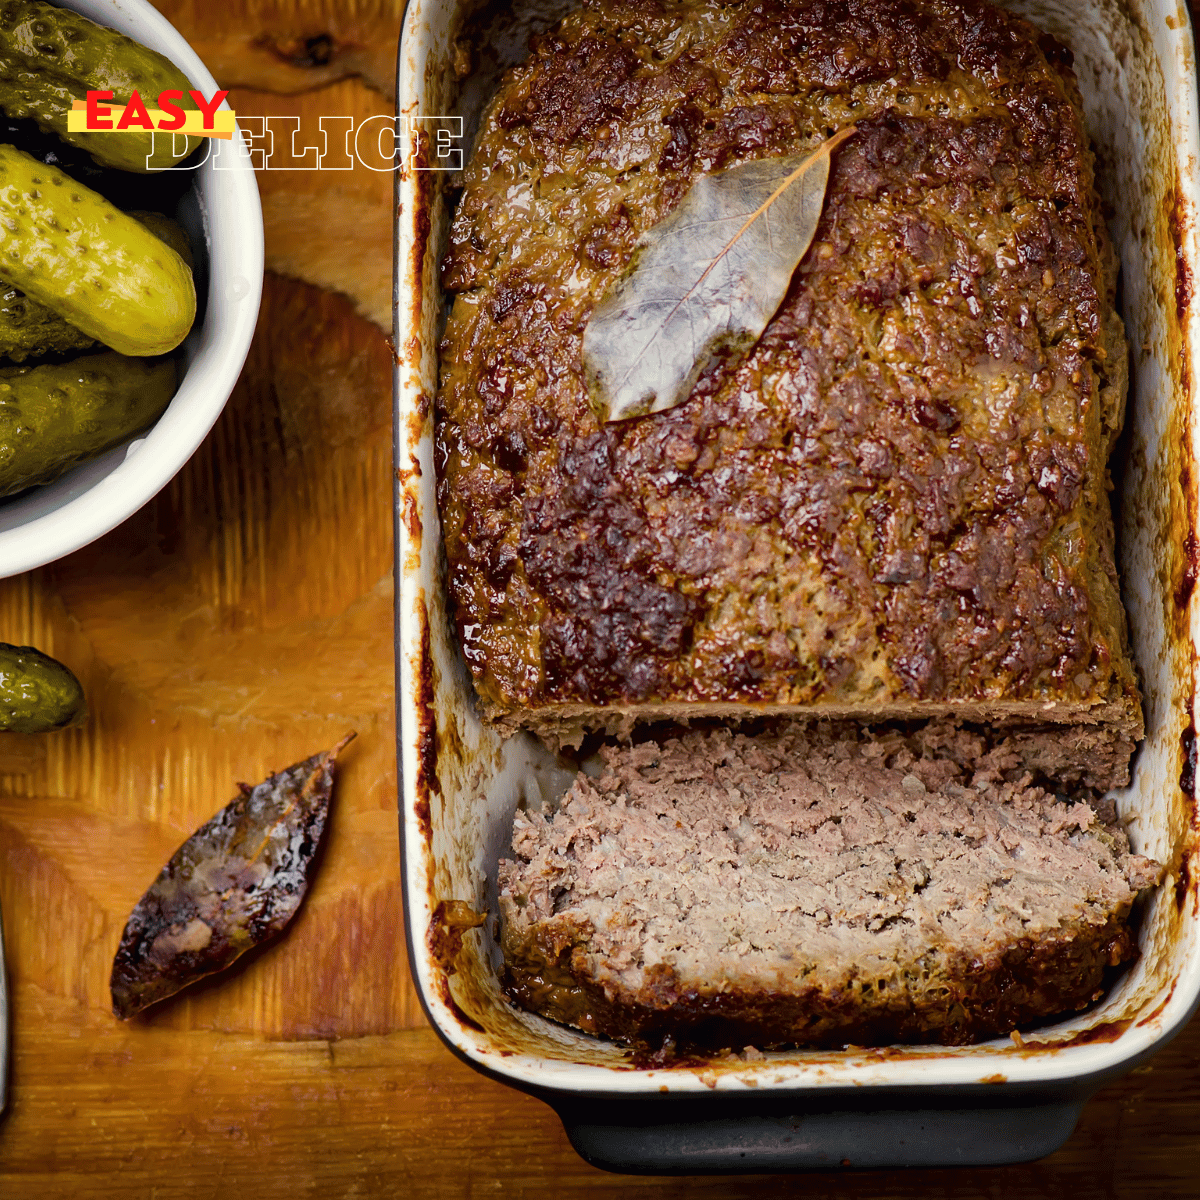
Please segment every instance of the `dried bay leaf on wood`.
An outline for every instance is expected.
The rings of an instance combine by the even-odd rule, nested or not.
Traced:
[[[856,131],[852,125],[830,138],[811,154],[755,160],[698,178],[676,209],[642,235],[627,269],[592,312],[583,336],[583,366],[589,393],[603,421],[614,421],[670,409],[686,399],[705,367],[719,354],[743,354],[755,343],[787,293],[794,270],[812,242],[823,208],[832,151]]]
[[[308,886],[310,870],[325,828],[332,793],[334,760],[354,736],[350,734],[331,750],[290,767],[253,788],[243,784],[240,795],[185,841],[132,911],[114,960],[111,987],[114,1014],[124,1020],[205,976],[223,970],[249,950],[281,931],[296,913]]]

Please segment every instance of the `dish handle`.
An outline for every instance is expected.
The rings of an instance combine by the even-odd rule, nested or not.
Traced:
[[[568,1101],[556,1097],[555,1107],[574,1148],[591,1166],[626,1174],[762,1173],[943,1166],[989,1166],[1025,1162],[1044,1157],[1060,1147],[1073,1132],[1086,1100],[1078,1098],[1019,1106],[907,1107],[796,1112],[791,1115],[731,1112],[703,1119],[659,1105],[645,1107],[603,1099]]]

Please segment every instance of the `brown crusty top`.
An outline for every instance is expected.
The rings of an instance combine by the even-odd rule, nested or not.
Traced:
[[[442,281],[456,296],[443,343],[437,432],[440,502],[459,637],[489,717],[518,722],[581,712],[723,703],[911,713],[931,704],[1058,706],[1056,719],[1114,719],[1135,737],[1141,721],[1114,572],[1106,462],[1124,405],[1124,340],[1113,310],[1113,265],[1093,188],[1092,165],[1066,52],[1023,21],[979,0],[592,0],[535,43],[529,61],[507,75],[484,120],[453,225]],[[748,358],[703,377],[688,401],[668,413],[601,427],[587,402],[580,362],[581,335],[592,307],[627,262],[636,238],[676,204],[698,173],[810,147],[851,122],[860,132],[836,153],[822,222],[783,305]]]

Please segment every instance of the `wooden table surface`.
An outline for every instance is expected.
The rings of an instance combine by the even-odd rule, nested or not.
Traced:
[[[1038,1164],[997,1169],[735,1178],[620,1178],[589,1168],[572,1151],[553,1112],[540,1102],[479,1077],[445,1050],[424,1022],[406,969],[399,876],[392,702],[390,360],[383,332],[390,275],[390,176],[364,171],[261,175],[270,274],[258,334],[242,380],[212,435],[175,481],[130,521],[99,542],[50,567],[0,582],[0,640],[35,644],[69,663],[86,683],[92,716],[85,730],[0,740],[0,896],[8,945],[13,1025],[9,1108],[0,1121],[0,1196],[245,1197],[502,1196],[755,1197],[796,1193],[865,1197],[1148,1197],[1200,1195],[1200,1021],[1149,1064],[1095,1097],[1066,1147]],[[107,985],[112,956],[127,913],[179,841],[233,796],[236,780],[252,781],[330,745],[350,728],[360,735],[344,757],[322,869],[291,931],[231,973],[124,1025],[111,1016]],[[315,130],[319,113],[385,114],[400,6],[396,0],[158,0],[218,74],[239,114],[298,115]]]

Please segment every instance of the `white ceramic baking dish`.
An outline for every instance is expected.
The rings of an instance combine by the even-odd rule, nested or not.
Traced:
[[[1191,292],[1198,265],[1197,95],[1192,35],[1186,10],[1174,0],[1012,0],[1012,6],[1072,48],[1123,270],[1122,305],[1132,348],[1133,387],[1120,497],[1120,558],[1136,656],[1144,684],[1148,733],[1135,762],[1133,785],[1117,797],[1135,848],[1169,864],[1168,876],[1144,912],[1140,959],[1096,1009],[1024,1039],[960,1048],[925,1047],[768,1054],[763,1062],[715,1061],[668,1069],[636,1069],[621,1049],[512,1008],[497,985],[496,870],[517,804],[535,805],[563,790],[568,776],[529,736],[503,740],[481,723],[446,613],[431,437],[438,339],[444,307],[436,276],[448,221],[449,174],[436,171],[436,128],[456,132],[451,122],[412,119],[462,115],[466,146],[497,67],[523,58],[528,33],[560,15],[570,0],[522,0],[478,36],[477,71],[463,85],[454,74],[455,44],[470,14],[471,0],[411,0],[401,41],[397,109],[402,117],[396,239],[397,693],[406,917],[412,971],[429,1018],[451,1050],[493,1077],[539,1095],[557,1108],[577,1149],[597,1164],[630,1171],[787,1170],[824,1167],[1021,1161],[1048,1153],[1069,1136],[1088,1094],[1161,1047],[1185,1023],[1200,997],[1193,783],[1197,603],[1194,595],[1197,432],[1191,392],[1200,367],[1200,322]],[[454,930],[456,900],[490,916],[478,929]]]

